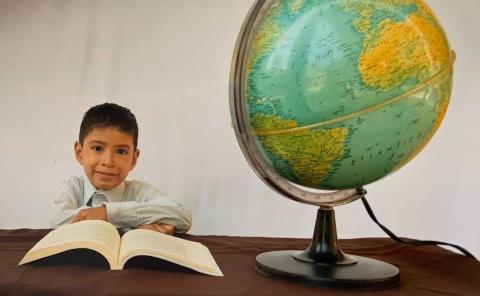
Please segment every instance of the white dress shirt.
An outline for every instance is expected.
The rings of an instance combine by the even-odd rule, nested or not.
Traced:
[[[142,225],[156,222],[173,225],[176,232],[185,232],[189,230],[191,226],[191,215],[190,211],[163,194],[155,187],[149,184],[138,181],[124,181],[116,187],[109,190],[97,190],[90,182],[87,177],[83,176],[80,177],[74,176],[65,180],[61,185],[60,191],[54,202],[57,212],[50,225],[55,228],[71,222],[73,218],[80,210],[105,205],[107,213],[107,220],[118,228],[134,228]]]

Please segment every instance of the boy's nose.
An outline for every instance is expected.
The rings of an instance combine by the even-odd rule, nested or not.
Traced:
[[[113,166],[114,164],[114,153],[112,152],[108,152],[104,153],[104,156],[102,160],[102,165],[109,166]]]

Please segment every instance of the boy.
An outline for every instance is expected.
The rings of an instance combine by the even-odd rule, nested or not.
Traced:
[[[71,177],[63,182],[60,193],[54,203],[58,211],[57,215],[52,221],[52,227],[92,219],[108,221],[119,228],[142,228],[169,234],[176,232],[187,232],[191,225],[191,214],[187,209],[160,193],[155,187],[142,182],[125,180],[129,172],[135,167],[139,154],[137,147],[138,135],[138,128],[135,116],[127,108],[111,103],[105,103],[91,108],[85,113],[80,127],[79,140],[75,142],[74,148],[76,160],[83,166],[85,176],[79,177]]]

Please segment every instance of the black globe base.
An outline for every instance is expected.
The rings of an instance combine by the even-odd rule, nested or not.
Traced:
[[[273,251],[260,254],[256,258],[256,270],[265,275],[282,277],[317,285],[332,287],[343,288],[375,289],[393,287],[399,282],[400,273],[398,268],[388,263],[370,258],[344,254],[338,243],[334,211],[332,207],[320,207],[318,211],[313,238],[310,246],[306,251],[291,250]]]
[[[305,283],[329,287],[344,288],[373,289],[385,288],[395,286],[399,280],[399,269],[391,264],[381,261],[364,257],[354,256],[356,263],[346,265],[328,264],[304,261],[297,259],[295,255],[300,252],[297,250],[287,250],[283,251],[275,251],[263,253],[256,257],[256,270],[268,276],[275,276],[300,281]]]

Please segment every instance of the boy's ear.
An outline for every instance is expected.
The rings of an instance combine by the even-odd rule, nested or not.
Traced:
[[[136,166],[137,160],[140,154],[140,150],[138,149],[136,149],[133,155],[133,157],[131,165],[130,171]]]
[[[83,165],[82,145],[81,144],[79,141],[76,141],[74,145],[74,149],[75,157],[80,164]]]

